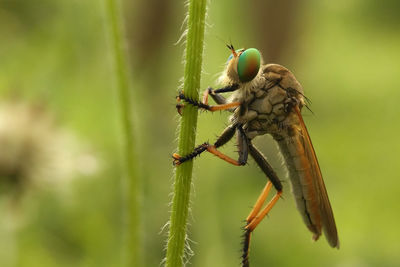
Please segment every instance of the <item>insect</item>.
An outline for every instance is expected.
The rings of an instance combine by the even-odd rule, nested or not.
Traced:
[[[323,231],[330,246],[339,248],[339,241],[333,213],[313,146],[301,114],[301,110],[306,104],[307,99],[304,95],[302,86],[288,69],[278,64],[263,64],[260,52],[254,48],[235,50],[232,45],[227,45],[231,52],[221,79],[224,87],[215,90],[210,87],[205,91],[201,102],[187,97],[181,91],[177,97],[178,102],[177,108],[181,114],[185,104],[197,106],[198,108],[210,111],[224,110],[231,111],[230,123],[215,142],[211,144],[207,142],[196,147],[192,153],[184,155],[173,154],[174,164],[179,165],[207,151],[236,166],[242,166],[246,164],[249,154],[268,178],[266,185],[246,220],[242,257],[242,266],[249,266],[249,251],[251,234],[258,225],[269,212],[282,195],[283,186],[275,171],[267,161],[264,155],[253,145],[252,141],[255,137],[269,133],[277,143],[285,161],[288,170],[294,196],[297,207],[305,224],[313,235],[313,240],[317,240]],[[237,137],[238,153],[238,159],[236,160],[222,153],[217,149],[232,139],[235,133]],[[276,188],[276,193],[263,209],[262,207],[272,187]],[[208,105],[208,99],[210,95],[218,105]],[[227,99],[220,94],[232,92],[231,96]]]

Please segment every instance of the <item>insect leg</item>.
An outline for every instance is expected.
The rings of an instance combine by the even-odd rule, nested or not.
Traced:
[[[226,104],[226,98],[221,95],[222,94],[216,93],[215,93],[213,89],[210,87],[204,91],[203,96],[202,103],[208,105],[208,96],[210,95],[217,104]]]
[[[260,210],[267,197],[272,186],[272,184],[269,180],[258,198],[255,205],[253,209],[246,220],[247,222],[245,229],[243,244],[242,257],[242,266],[249,266],[249,254],[250,246],[251,234],[257,226],[264,218],[269,212],[276,203],[280,197],[283,191],[278,191],[275,196],[271,199],[262,211],[260,213]]]
[[[227,103],[219,105],[211,105],[205,104],[196,100],[191,99],[187,97],[181,92],[177,97],[177,99],[178,101],[183,100],[187,103],[188,103],[199,108],[204,109],[209,111],[213,111],[224,110],[240,106],[241,103],[239,102],[235,102]],[[178,103],[177,108],[179,113],[182,106],[180,105]]]
[[[257,226],[269,212],[276,203],[280,197],[282,193],[282,185],[274,170],[272,168],[259,150],[249,142],[249,151],[251,155],[262,170],[267,176],[269,180],[257,200],[252,210],[246,219],[247,223],[245,230],[242,259],[242,266],[248,266],[249,264],[248,260],[251,234]],[[260,211],[273,185],[277,191],[277,192],[262,211]]]
[[[209,111],[213,111],[211,112],[222,110],[226,110],[240,106],[242,104],[239,102],[230,102],[232,103],[228,103],[219,105],[209,106]]]
[[[238,84],[233,84],[228,86],[214,90],[210,87],[206,89],[203,95],[203,101],[201,101],[205,104],[208,104],[208,95],[212,95],[211,96],[216,103],[221,105],[222,104],[226,104],[226,100],[221,94],[221,93],[232,92],[238,89],[239,88]]]
[[[214,144],[214,145],[216,148],[220,147],[224,145],[231,140],[235,133],[235,131],[237,127],[237,125],[228,125],[230,126],[226,127],[222,133],[218,138]]]
[[[272,167],[267,161],[264,155],[250,142],[249,143],[249,152],[257,164],[266,175],[268,178],[272,183],[277,191],[282,191],[282,185],[276,173],[273,169]]]
[[[215,145],[210,145],[209,143],[205,143],[195,148],[193,152],[188,155],[182,157],[175,153],[173,154],[174,162],[173,160],[174,165],[179,165],[185,161],[190,160],[199,155],[206,150],[211,153],[224,160],[236,166],[240,166],[245,165],[247,161],[248,149],[248,140],[242,129],[240,125],[229,125],[223,132],[214,144]],[[217,150],[217,148],[222,146],[226,144],[230,140],[231,140],[235,133],[235,130],[239,127],[238,133],[239,143],[239,160],[232,159],[232,158]]]
[[[223,134],[216,142],[213,146],[208,147],[207,150],[222,159],[234,165],[238,166],[242,166],[246,164],[247,162],[248,155],[249,141],[241,125],[234,126],[237,130],[238,146],[238,151],[239,155],[238,160],[235,160],[215,149],[223,145],[233,137],[233,133],[230,133],[229,139],[225,138]]]
[[[203,143],[195,148],[192,153],[189,154],[185,156],[180,156],[179,154],[175,153],[174,152],[172,156],[173,160],[173,164],[176,166],[179,165],[184,162],[192,159],[199,155],[203,152],[207,150],[207,147],[210,145],[207,143]]]
[[[216,148],[222,146],[228,142],[234,136],[237,125],[229,125],[222,133],[213,146],[206,142],[195,148],[193,152],[188,155],[182,157],[179,155],[175,153],[173,154],[174,162],[173,160],[174,165],[179,165],[184,162],[188,160],[190,160],[199,155],[203,152],[207,150],[216,155],[220,157],[225,157],[224,159],[228,161],[228,163],[230,159],[233,162],[229,162],[235,165],[239,164],[235,164],[235,160],[231,159],[220,152],[216,150]]]
[[[182,108],[185,106],[181,103],[178,103],[182,100],[190,104],[206,110],[213,111],[230,109],[236,107],[241,104],[238,102],[227,103],[225,98],[219,93],[231,92],[237,90],[240,86],[237,84],[233,84],[228,86],[214,90],[210,87],[204,92],[202,102],[186,97],[181,90],[176,98],[178,102],[176,106],[178,113],[182,116]],[[208,105],[208,95],[210,95],[218,105]]]
[[[258,198],[252,210],[246,220],[247,224],[245,228],[242,253],[242,267],[249,266],[249,257],[250,243],[252,230],[251,229],[247,229],[247,227],[250,223],[256,216],[259,212],[267,197],[272,186],[272,184],[269,180]]]
[[[239,157],[238,161],[241,165],[245,165],[247,162],[249,150],[249,141],[242,127],[242,125],[238,125],[237,130],[237,137],[238,149]]]
[[[244,228],[248,231],[252,232],[264,218],[266,216],[276,203],[282,194],[282,191],[278,191],[275,195],[268,203],[264,209],[256,215],[251,220],[247,221],[248,225]],[[262,196],[264,193],[264,189],[262,193],[260,196],[260,198],[264,198],[264,196]],[[271,182],[267,182],[267,183],[266,187],[271,186],[267,184]],[[261,204],[259,208],[261,208]],[[252,214],[249,215],[249,216],[250,217]],[[253,212],[254,211],[250,212],[253,213]],[[265,198],[267,197],[266,195]]]

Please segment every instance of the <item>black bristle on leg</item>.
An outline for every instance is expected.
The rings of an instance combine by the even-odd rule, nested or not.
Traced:
[[[177,99],[182,100],[183,100],[188,103],[192,105],[206,110],[210,110],[210,106],[202,103],[196,100],[194,100],[185,96],[181,91],[177,97]]]
[[[197,156],[199,156],[202,152],[206,151],[209,146],[209,143],[205,142],[207,143],[204,143],[195,148],[193,152],[185,156],[180,157],[178,158],[174,158],[174,165],[179,165],[184,162],[192,159],[196,157]]]
[[[246,229],[245,230],[243,237],[243,242],[242,259],[242,267],[249,267],[249,249],[250,243],[251,231]]]

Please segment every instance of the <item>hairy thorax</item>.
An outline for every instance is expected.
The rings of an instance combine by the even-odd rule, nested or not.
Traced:
[[[238,123],[242,124],[248,138],[251,139],[259,135],[270,134],[276,139],[284,138],[290,132],[289,125],[293,125],[293,120],[297,118],[293,113],[293,106],[299,106],[300,108],[304,105],[303,90],[301,86],[294,77],[292,73],[282,66],[275,64],[269,64],[261,67],[258,76],[250,83],[244,85],[232,95],[231,101],[238,101],[242,103],[234,112],[231,118],[232,123]]]

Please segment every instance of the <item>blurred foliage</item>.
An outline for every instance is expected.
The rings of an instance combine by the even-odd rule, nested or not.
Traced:
[[[294,72],[312,103],[313,115],[306,111],[305,117],[320,163],[335,214],[341,241],[341,250],[332,250],[323,238],[314,244],[296,209],[286,177],[284,200],[279,202],[270,215],[257,229],[252,240],[251,261],[254,266],[397,266],[400,262],[398,235],[400,188],[398,156],[400,152],[398,139],[400,108],[398,104],[400,64],[399,5],[397,1],[343,1],[299,1],[294,8],[288,0],[279,7],[272,2],[210,1],[209,6],[202,87],[217,86],[216,78],[229,54],[224,44],[231,42],[237,47],[262,47],[265,60],[283,64]],[[0,6],[0,94],[3,100],[15,95],[27,103],[44,103],[55,117],[59,126],[72,132],[102,160],[100,170],[90,175],[75,174],[71,182],[60,186],[46,185],[32,189],[17,205],[9,202],[4,194],[0,199],[0,266],[121,266],[121,229],[123,204],[121,200],[120,127],[117,114],[117,99],[112,87],[110,62],[104,24],[104,7],[100,1],[59,0],[53,1],[2,0]],[[181,25],[185,17],[183,1],[153,1],[135,0],[126,4],[128,40],[133,68],[136,110],[140,125],[136,128],[139,138],[140,166],[143,177],[143,231],[146,266],[158,266],[164,256],[166,232],[160,229],[167,223],[173,172],[170,156],[176,146],[176,130],[178,118],[174,109],[176,92],[183,74],[181,42],[175,45],[182,33]],[[205,154],[195,161],[190,243],[195,255],[191,260],[192,266],[238,266],[241,236],[244,220],[265,183],[265,178],[252,161],[246,167],[236,168]],[[197,143],[213,139],[225,128],[227,113],[210,114],[202,112],[199,119]],[[285,172],[273,141],[267,136],[258,138],[256,142],[283,179]],[[223,151],[233,154],[235,149],[231,142]]]

